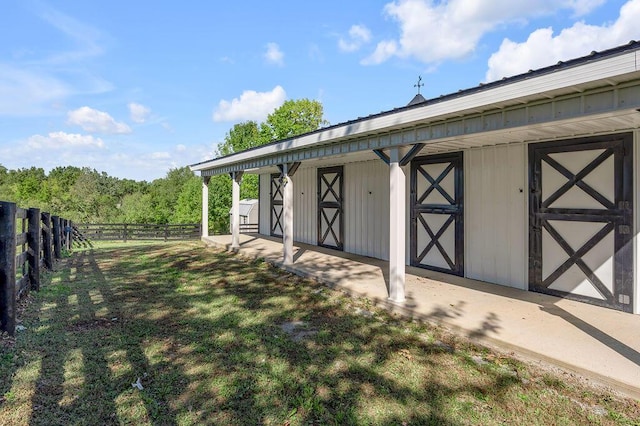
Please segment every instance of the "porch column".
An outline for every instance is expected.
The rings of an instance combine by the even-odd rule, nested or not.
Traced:
[[[208,185],[210,180],[210,176],[203,176],[202,179],[202,222],[201,220],[202,226],[202,237],[208,237],[209,225],[208,221],[209,213],[209,196]]]
[[[389,154],[390,178],[390,196],[389,200],[390,204],[389,229],[390,244],[389,249],[389,300],[397,303],[401,303],[405,301],[405,257],[406,237],[405,233],[406,207],[406,185],[405,174],[400,164],[402,158],[402,154],[399,147],[390,148]]]
[[[283,181],[282,185],[283,207],[283,211],[282,215],[283,219],[283,261],[284,265],[289,265],[293,264],[293,182],[291,177],[289,174],[289,165],[285,163],[282,167],[282,177]]]
[[[231,249],[235,251],[239,249],[240,245],[239,241],[240,229],[239,225],[240,223],[239,215],[240,213],[239,205],[240,199],[240,185],[243,172],[241,171],[237,171],[231,173],[232,181],[232,240]]]

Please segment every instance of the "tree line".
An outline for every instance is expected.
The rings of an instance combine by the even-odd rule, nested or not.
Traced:
[[[197,223],[201,221],[201,196],[202,180],[191,171],[187,166],[169,170],[165,177],[148,182],[117,178],[91,168],[69,166],[57,167],[46,173],[44,169],[35,167],[10,170],[0,164],[0,200],[16,202],[20,207],[36,207],[70,219],[77,223]],[[328,123],[323,118],[323,109],[320,102],[306,99],[287,101],[267,117],[264,122],[248,121],[236,124],[231,128],[218,148],[216,156],[223,156],[318,129]],[[231,204],[231,180],[227,174],[211,177],[209,185],[209,215],[210,231],[214,233],[226,233],[229,228],[229,211]],[[258,176],[245,174],[241,187],[241,198],[258,198]]]

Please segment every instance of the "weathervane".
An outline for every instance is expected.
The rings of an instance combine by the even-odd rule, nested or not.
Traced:
[[[421,82],[422,80],[421,76],[419,76],[417,84],[414,84],[414,87],[417,87],[417,93],[420,94],[420,88],[424,86],[424,83]]]

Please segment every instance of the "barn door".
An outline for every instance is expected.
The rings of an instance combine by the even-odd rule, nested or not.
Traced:
[[[462,276],[464,272],[463,217],[463,173],[462,152],[449,154],[417,158],[411,162],[411,244],[410,249],[411,265]]]
[[[318,245],[343,251],[343,166],[335,166],[337,167],[322,168],[318,169],[318,218],[317,222],[318,230]]]
[[[620,310],[632,312],[632,290],[633,268],[632,259],[633,203],[632,137],[628,135],[615,135],[602,138],[593,138],[544,144],[529,145],[530,179],[530,226],[529,245],[530,269],[529,284],[530,290],[578,300]]]
[[[279,173],[271,174],[270,185],[270,236],[283,237],[283,232],[282,218],[283,210],[283,199],[282,184]]]

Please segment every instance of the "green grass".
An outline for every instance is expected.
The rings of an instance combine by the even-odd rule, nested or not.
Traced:
[[[199,242],[138,244],[102,244],[91,250],[72,253],[47,280],[40,292],[31,294],[20,312],[24,327],[13,344],[10,339],[0,340],[0,424],[15,425],[129,424],[172,425],[251,425],[368,424],[391,425],[414,424],[547,424],[560,425],[589,424],[639,424],[640,406],[637,401],[617,397],[482,348],[430,326],[398,318],[379,311],[370,319],[358,312],[371,309],[369,301],[351,298],[275,268],[266,263],[203,247]],[[299,327],[289,334],[287,325],[298,321]],[[131,386],[140,377],[143,391]]]

